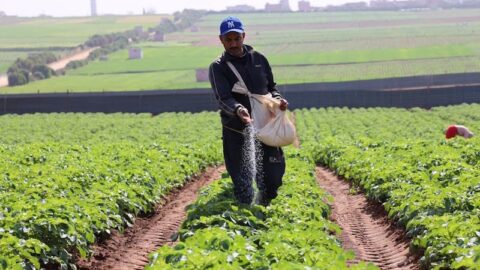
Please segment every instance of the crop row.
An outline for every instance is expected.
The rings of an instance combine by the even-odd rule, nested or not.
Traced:
[[[314,161],[328,166],[363,190],[371,198],[383,203],[391,218],[406,228],[412,239],[412,248],[424,254],[422,261],[427,268],[474,269],[480,262],[480,187],[478,138],[444,140],[443,129],[453,123],[468,125],[476,134],[480,104],[427,109],[348,109],[340,108],[296,110],[296,121],[302,145],[300,152],[288,149],[287,172],[278,196],[268,207],[238,205],[233,201],[232,187],[228,176],[203,190],[198,201],[188,209],[188,216],[179,233],[180,243],[173,247],[164,247],[151,255],[150,269],[189,269],[210,267],[221,269],[306,269],[345,269],[354,255],[341,249],[336,236],[340,229],[328,220],[329,210],[324,201],[329,197],[317,187],[314,175]],[[220,127],[217,113],[181,114],[168,113],[153,117],[149,114],[63,114],[9,115],[1,116],[2,136],[0,140],[0,269],[38,269],[41,265],[58,264],[64,268],[73,267],[75,256],[90,256],[89,246],[98,239],[106,238],[112,229],[122,230],[134,222],[135,216],[147,213],[173,188],[180,186],[203,168],[221,161]],[[362,262],[353,269],[375,268]]]
[[[0,191],[0,269],[38,269],[43,265],[59,264],[63,270],[73,266],[74,256],[86,257],[90,254],[89,245],[106,236],[114,229],[121,231],[134,222],[136,216],[150,212],[155,204],[159,203],[164,195],[179,186],[206,167],[221,162],[219,138],[219,122],[215,113],[195,114],[165,114],[160,116],[117,114],[112,115],[90,114],[7,116],[0,117],[6,135],[0,139],[0,162],[1,166]]]
[[[479,139],[475,137],[469,141],[459,137],[447,142],[444,137],[444,129],[451,124],[462,124],[472,128],[473,132],[477,132],[476,127],[480,110],[480,105],[459,105],[428,110],[416,109],[409,110],[399,109],[346,109],[338,108],[303,110],[296,112],[297,125],[303,146],[312,156],[314,160],[331,168],[363,190],[371,198],[383,203],[391,218],[407,229],[407,234],[413,238],[412,248],[423,253],[422,261],[425,267],[437,269],[476,269],[480,262],[480,177],[479,162],[480,152]]]
[[[188,215],[179,232],[180,242],[173,247],[165,246],[150,255],[150,264],[146,269],[306,269],[376,269],[374,265],[362,263],[347,266],[347,261],[354,258],[354,253],[344,251],[336,237],[340,230],[338,226],[327,219],[331,211],[325,201],[328,197],[326,193],[320,190],[314,177],[314,163],[294,151],[288,151],[287,168],[284,183],[279,192],[279,196],[267,207],[256,205],[248,206],[240,205],[234,201],[233,188],[227,173],[222,179],[202,190],[198,200],[188,208]]]

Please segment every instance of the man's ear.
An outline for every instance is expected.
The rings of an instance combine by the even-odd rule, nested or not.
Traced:
[[[222,35],[220,35],[218,36],[220,41],[222,42]]]
[[[245,33],[246,32],[242,33],[242,39],[245,39],[245,35],[246,37]]]

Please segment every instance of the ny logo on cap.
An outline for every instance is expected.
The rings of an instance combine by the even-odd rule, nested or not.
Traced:
[[[235,26],[234,22],[232,21],[228,21],[228,28],[234,28]]]

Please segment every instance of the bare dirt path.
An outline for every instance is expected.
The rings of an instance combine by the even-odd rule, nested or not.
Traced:
[[[363,194],[350,194],[350,185],[345,181],[339,178],[333,172],[321,167],[317,167],[316,174],[319,185],[333,196],[334,200],[331,204],[333,212],[331,217],[342,229],[341,241],[344,249],[354,251],[356,255],[356,259],[352,263],[360,261],[365,261],[373,263],[382,269],[420,269],[418,262],[418,257],[409,252],[409,240],[406,238],[403,230],[393,225],[388,221],[386,213],[382,205],[368,201]]]
[[[8,86],[8,78],[6,74],[0,74],[0,87],[3,87]]]
[[[175,243],[171,239],[172,235],[177,232],[182,222],[186,218],[185,207],[194,201],[200,188],[211,183],[215,180],[220,179],[222,174],[225,170],[225,166],[221,166],[207,169],[203,174],[196,179],[188,183],[181,189],[171,194],[165,198],[165,202],[157,207],[152,217],[137,219],[133,227],[129,228],[122,234],[117,232],[113,233],[111,238],[100,244],[93,247],[94,254],[90,260],[80,260],[78,263],[79,269],[99,270],[104,269],[128,270],[143,269],[148,262],[148,254],[154,251],[162,245]]]
[[[69,56],[61,59],[52,63],[48,64],[48,66],[54,70],[58,70],[66,67],[66,66],[69,62],[79,60],[83,60],[87,58],[91,52],[100,47],[93,47],[95,48],[90,48],[79,52]]]
[[[83,60],[87,58],[91,52],[100,47],[93,47],[95,48],[90,48],[79,52],[61,59],[55,62],[48,64],[48,67],[52,68],[53,70],[57,70],[65,68],[68,63],[72,61],[79,60]],[[0,87],[4,87],[8,86],[8,78],[6,74],[0,74]]]

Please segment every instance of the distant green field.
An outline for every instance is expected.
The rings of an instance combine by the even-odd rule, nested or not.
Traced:
[[[211,47],[173,46],[154,46],[147,44],[140,45],[143,49],[144,60],[132,60],[128,59],[128,50],[123,50],[110,55],[108,61],[96,61],[83,68],[69,72],[69,74],[76,75],[85,75],[119,73],[139,72],[162,71],[181,71],[207,67],[221,52],[218,48]]]
[[[2,18],[0,18],[0,48],[22,48],[55,47],[73,47],[83,43],[91,36],[95,34],[104,34],[128,30],[136,26],[152,27],[160,23],[162,18],[168,17],[168,15],[157,15],[153,16],[109,16],[87,17],[63,18],[30,18],[32,19],[19,18],[15,20],[9,19],[7,23],[2,23]]]
[[[70,72],[71,75],[93,75],[115,73],[125,73],[176,70],[190,70],[198,68],[206,68],[221,51],[217,48],[203,46],[191,47],[182,46],[180,47],[150,47],[143,46],[144,60],[128,60],[128,51],[124,50],[110,55],[109,61],[97,61],[83,68]],[[269,57],[269,61],[274,65],[303,65],[326,64],[370,62],[383,61],[417,59],[442,58],[465,56],[471,56],[475,55],[475,50],[466,46],[461,46],[450,45],[446,46],[441,46],[414,48],[390,49],[360,50],[341,51],[341,50],[318,52],[312,56],[312,51],[302,52],[267,51],[266,53]],[[168,61],[162,61],[162,59],[168,59]]]
[[[386,61],[370,63],[343,64],[327,65],[295,66],[287,66],[273,67],[273,71],[276,75],[278,84],[295,84],[302,83],[331,82],[374,79],[396,77],[414,76],[430,74],[432,75],[471,72],[480,72],[480,57],[467,57],[431,59],[407,61]],[[392,84],[392,88],[397,87]]]
[[[281,85],[286,84],[345,81],[421,75],[426,74],[442,74],[472,72],[480,72],[480,57],[460,57],[444,59],[431,59],[411,61],[392,61],[369,63],[326,65],[294,66],[273,66],[273,71],[276,75],[277,83]],[[195,74],[193,70],[186,70],[182,71],[171,71],[149,72],[133,74],[81,75],[74,75],[54,78],[50,80],[40,81],[29,85],[12,88],[0,88],[0,93],[10,93],[65,92],[67,88],[69,92],[127,91],[146,90],[177,89],[204,88],[209,91],[210,84],[206,82],[199,83],[195,81]]]
[[[8,68],[17,58],[22,57],[26,57],[28,53],[26,52],[0,52],[0,73],[2,73],[6,72]]]
[[[151,27],[158,24],[162,18],[169,17],[169,15],[157,15],[153,16],[110,16],[88,17],[64,18],[32,18],[0,17],[0,73],[6,72],[6,69],[19,57],[24,57],[29,53],[35,52],[38,49],[42,49],[54,47],[75,47],[83,43],[91,36],[98,34],[104,34],[128,30],[136,26]],[[7,51],[2,51],[2,49],[10,49]]]
[[[349,63],[370,62],[400,60],[409,60],[433,58],[443,58],[463,56],[474,56],[474,50],[464,46],[442,46],[415,48],[385,49],[363,50],[347,50],[349,51],[338,50],[313,53],[311,52],[284,53],[280,52],[275,54],[270,54],[270,62],[275,65],[325,64]]]
[[[480,72],[480,10],[470,10],[448,10],[404,12],[344,12],[314,13],[238,14],[245,24],[247,34],[246,42],[267,56],[278,84],[345,81],[418,75],[476,72]],[[68,72],[67,76],[33,83],[20,87],[0,89],[0,92],[9,93],[80,91],[123,91],[198,88],[210,88],[208,83],[195,81],[195,68],[206,68],[223,50],[218,38],[218,24],[226,14],[207,15],[197,24],[199,31],[194,32],[189,30],[179,33],[167,34],[165,43],[148,43],[142,44],[144,58],[140,60],[128,60],[128,50],[123,50],[108,56],[108,61],[97,61],[79,69]]]
[[[91,76],[75,75],[56,77],[52,79],[39,81],[26,85],[15,87],[0,88],[0,93],[35,93],[39,92],[43,93],[50,92],[91,92],[114,91],[158,90],[165,89],[203,88],[209,87],[209,83],[195,83],[195,72],[192,70],[184,70],[182,71],[148,72],[133,74],[112,74]]]
[[[429,25],[425,26],[413,25],[387,28],[377,27],[362,28],[322,29],[300,29],[286,33],[279,31],[247,31],[247,40],[253,40],[256,45],[275,47],[285,44],[294,44],[301,45],[313,43],[319,45],[337,43],[337,45],[363,43],[364,40],[368,40],[372,43],[384,44],[384,41],[396,40],[398,46],[414,42],[417,40],[432,40],[432,42],[440,40],[449,40],[448,44],[463,43],[465,39],[477,41],[480,39],[480,22],[466,25]],[[387,43],[386,46],[392,46]]]
[[[456,17],[460,14],[463,16],[478,16],[478,10],[473,9],[469,10],[457,10],[413,11],[395,11],[373,12],[369,11],[363,12],[335,12],[313,13],[285,13],[281,14],[281,20],[278,20],[279,14],[272,13],[268,14],[257,13],[251,14],[238,14],[237,16],[242,19],[246,27],[257,25],[264,25],[273,24],[278,25],[278,23],[285,24],[315,23],[336,22],[362,21],[379,20],[377,21],[388,20],[422,19],[443,18],[452,18]],[[203,19],[199,26],[202,27],[217,27],[220,21],[226,16],[223,14],[218,14],[216,15],[211,15]]]

